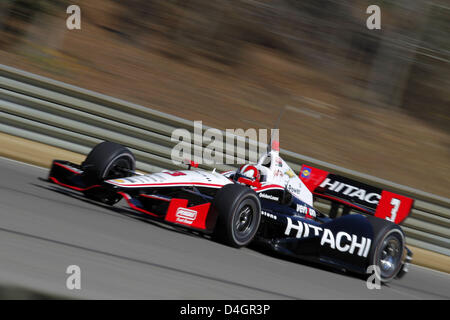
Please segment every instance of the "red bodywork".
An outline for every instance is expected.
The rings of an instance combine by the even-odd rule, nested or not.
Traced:
[[[302,181],[315,196],[335,202],[364,213],[374,215],[379,218],[389,220],[397,224],[399,224],[405,220],[409,214],[412,208],[414,200],[408,197],[384,190],[346,178],[331,174],[330,172],[305,165],[303,165],[299,176]],[[364,203],[364,201],[356,201],[344,193],[332,192],[334,190],[322,186],[324,182],[328,185],[325,181],[331,177],[338,189],[342,190],[346,187],[352,190],[360,190],[360,196],[369,190],[374,196],[379,197],[378,203]],[[345,186],[340,189],[339,185]]]

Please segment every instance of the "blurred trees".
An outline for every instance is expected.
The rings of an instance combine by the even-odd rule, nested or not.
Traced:
[[[362,105],[401,108],[450,130],[449,101],[450,5],[444,0],[425,1],[421,0],[303,0],[101,0],[115,4],[116,9],[103,27],[137,46],[147,47],[149,34],[154,33],[166,38],[171,45],[159,50],[179,59],[187,59],[197,55],[231,67],[239,65],[245,54],[245,48],[249,45],[263,46],[288,56],[301,63],[333,77],[337,84],[348,84],[340,89],[340,94],[362,101]],[[0,2],[0,28],[10,34],[20,35],[38,12],[47,12],[69,5],[67,0],[10,0]],[[365,10],[369,4],[379,4],[382,12],[382,30],[368,30],[365,23],[367,16]],[[1,37],[0,45],[6,46],[9,38]],[[348,86],[359,87],[359,91],[348,90]],[[74,1],[83,8],[83,0]]]
[[[430,9],[428,18],[421,43],[417,47],[417,53],[405,90],[403,105],[404,109],[421,118],[428,120],[446,130],[450,133],[450,32],[450,5],[445,2],[441,2],[444,4],[433,4]]]
[[[0,32],[2,32],[0,39],[0,47],[6,48],[16,43],[18,37],[24,36],[29,25],[33,23],[35,18],[41,13],[54,14],[59,9],[64,11],[70,0],[2,0],[0,3]]]

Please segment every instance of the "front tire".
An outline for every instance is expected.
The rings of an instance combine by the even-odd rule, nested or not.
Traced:
[[[82,165],[84,173],[84,177],[86,184],[91,185],[99,183],[106,180],[127,177],[133,175],[131,174],[135,169],[135,158],[131,151],[125,147],[119,144],[111,142],[102,142],[94,147],[88,155]],[[94,188],[94,189],[84,191],[84,195],[89,199],[102,202],[109,205],[113,205],[122,199],[116,192],[110,192],[100,189]]]
[[[217,219],[213,235],[216,240],[230,246],[238,248],[248,245],[253,239],[258,230],[261,219],[261,208],[258,196],[255,192],[246,186],[235,184],[229,184],[223,187],[216,195],[212,204],[212,208],[216,211]]]
[[[100,180],[105,180],[129,176],[132,175],[119,169],[126,169],[130,171],[135,171],[135,158],[132,152],[127,148],[119,144],[112,142],[102,142],[94,147],[87,156],[85,161],[82,163],[82,167],[86,174],[91,177]]]

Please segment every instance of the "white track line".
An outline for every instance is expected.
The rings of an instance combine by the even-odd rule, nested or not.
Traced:
[[[446,278],[450,278],[450,273],[442,272],[444,271],[437,270],[422,266],[414,264],[411,265],[415,268],[424,269],[424,271],[433,271],[433,272],[438,274]],[[407,276],[406,274],[405,276]]]
[[[14,163],[18,163],[19,164],[28,166],[36,168],[43,170],[50,170],[47,168],[39,166],[24,162],[16,160],[15,160],[1,156],[0,157],[1,160],[6,160]]]

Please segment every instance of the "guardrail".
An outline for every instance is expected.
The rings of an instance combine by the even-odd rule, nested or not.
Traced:
[[[129,147],[136,155],[138,169],[151,172],[167,169],[176,169],[180,167],[171,161],[171,151],[177,142],[170,140],[174,128],[183,128],[192,132],[194,126],[193,122],[142,106],[114,98],[6,66],[0,64],[0,131],[40,142],[83,154],[87,154],[94,145],[104,140],[116,141]],[[408,243],[415,246],[450,256],[450,199],[432,194],[337,166],[303,155],[282,149],[280,153],[283,158],[297,173],[303,163],[349,177],[363,182],[415,198],[414,207],[410,216],[403,224]],[[208,165],[204,164],[199,166],[205,169],[229,170],[234,168],[227,165]],[[240,137],[235,138],[245,143],[245,149],[254,146],[256,142]],[[327,210],[329,206],[325,201],[317,202],[319,209]],[[193,150],[202,150],[202,146],[193,146]],[[203,125],[204,130],[211,128]]]

